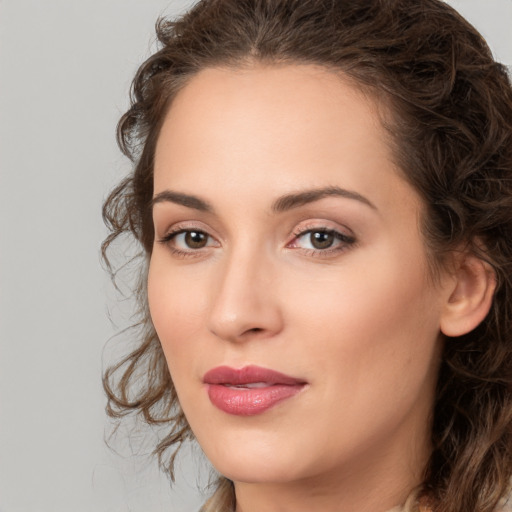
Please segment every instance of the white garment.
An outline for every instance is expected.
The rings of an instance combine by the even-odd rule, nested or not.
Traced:
[[[418,512],[418,506],[416,498],[416,493],[411,495],[403,506],[397,506],[387,512]],[[512,493],[503,499],[500,504],[496,510],[496,512],[512,512]]]

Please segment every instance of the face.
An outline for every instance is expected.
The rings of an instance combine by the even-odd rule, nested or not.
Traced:
[[[422,201],[396,170],[374,103],[342,78],[315,66],[289,66],[242,69],[207,69],[196,75],[175,99],[163,125],[156,149],[153,214],[156,234],[148,278],[149,306],[184,413],[204,452],[220,472],[236,482],[288,482],[369,472],[388,471],[428,450],[428,416],[432,404],[439,353],[439,321],[444,295],[442,284],[433,285],[429,278],[425,247],[418,228]]]

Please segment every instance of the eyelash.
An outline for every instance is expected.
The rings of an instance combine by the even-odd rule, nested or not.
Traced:
[[[174,256],[181,258],[196,257],[201,256],[201,249],[195,249],[191,248],[188,250],[183,250],[178,248],[171,243],[177,237],[182,234],[191,233],[197,233],[206,236],[209,240],[214,238],[205,231],[200,229],[188,228],[179,228],[179,227],[171,231],[164,236],[158,240],[158,242],[168,247]]]
[[[334,229],[323,227],[310,227],[305,229],[299,229],[293,233],[294,237],[293,243],[297,240],[313,233],[320,233],[333,236],[336,241],[340,242],[336,246],[323,249],[303,249],[304,253],[309,256],[328,257],[345,251],[356,243],[355,237],[340,232]]]
[[[308,256],[328,257],[334,254],[341,253],[348,249],[356,243],[355,237],[340,232],[336,230],[325,227],[312,227],[304,229],[299,229],[293,232],[294,239],[285,246],[289,248],[294,248],[293,243],[302,238],[313,233],[320,233],[333,236],[335,240],[339,242],[336,246],[323,249],[312,249],[302,248],[302,252]],[[171,243],[177,237],[182,234],[191,233],[195,233],[206,236],[210,240],[215,239],[205,231],[200,229],[188,228],[175,228],[157,241],[168,247],[171,251],[173,255],[180,258],[197,257],[202,255],[202,249],[209,248],[206,246],[201,248],[184,250],[178,248]]]

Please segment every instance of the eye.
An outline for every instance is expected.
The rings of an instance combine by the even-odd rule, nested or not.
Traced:
[[[173,237],[175,244],[181,248],[198,249],[204,248],[208,245],[209,239],[209,235],[201,231],[195,231],[191,230],[189,231],[185,231],[178,233]]]
[[[343,250],[355,243],[355,238],[332,229],[324,228],[315,228],[313,229],[309,229],[295,233],[295,237],[289,247],[302,249],[316,253],[329,253]]]
[[[181,255],[189,255],[197,251],[198,252],[202,249],[219,246],[218,242],[209,234],[201,230],[200,229],[189,229],[177,229],[169,233],[159,240],[159,242],[169,247],[174,254]]]
[[[336,238],[334,232],[319,231],[311,232],[304,236],[308,241],[312,248],[321,250],[329,248],[336,242]]]

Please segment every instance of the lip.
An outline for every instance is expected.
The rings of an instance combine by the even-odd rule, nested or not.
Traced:
[[[204,375],[203,381],[206,385],[209,398],[213,405],[224,412],[234,415],[249,416],[260,414],[281,402],[296,395],[306,386],[307,382],[302,379],[295,378],[276,371],[257,366],[251,365],[239,369],[223,366],[213,368]]]

